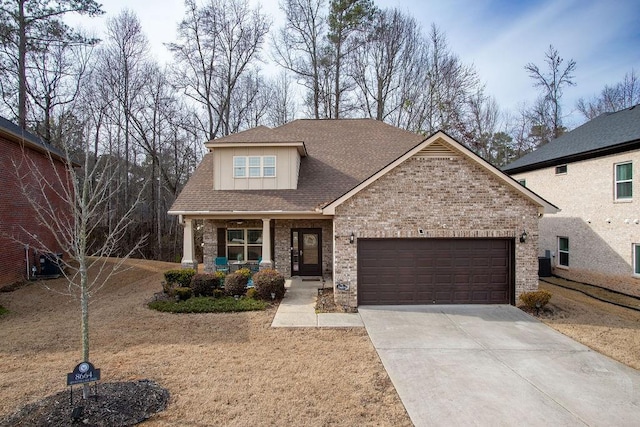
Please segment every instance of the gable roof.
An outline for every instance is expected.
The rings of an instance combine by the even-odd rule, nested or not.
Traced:
[[[173,214],[190,213],[213,214],[227,212],[262,212],[267,211],[320,213],[319,209],[358,184],[423,140],[421,136],[372,119],[356,119],[322,120],[300,119],[272,129],[261,127],[208,142],[207,147],[223,146],[228,143],[255,143],[262,139],[269,138],[273,141],[298,141],[303,143],[309,156],[301,158],[298,188],[294,190],[213,190],[213,153],[207,153],[168,212]]]
[[[59,150],[40,138],[29,132],[21,128],[17,125],[1,116],[0,117],[0,135],[11,141],[22,144],[43,154],[50,154],[56,159],[64,162],[66,160],[66,156]]]
[[[416,155],[420,155],[432,157],[447,157],[454,156],[459,154],[478,164],[505,184],[520,194],[531,200],[538,205],[541,213],[555,213],[559,211],[557,207],[522,185],[458,142],[443,131],[438,131],[411,149],[340,197],[323,208],[323,214],[335,214],[335,208],[401,164],[408,159]]]
[[[297,120],[274,129],[270,135],[278,141],[302,141],[305,145],[309,155],[301,159],[300,172],[297,190],[213,190],[213,153],[207,153],[171,208],[169,214],[214,215],[242,215],[265,213],[297,213],[332,215],[338,205],[412,156],[424,150],[430,150],[438,156],[443,149],[450,154],[452,150],[463,155],[480,164],[519,193],[532,200],[546,212],[557,212],[557,208],[497,169],[444,133],[439,132],[426,139],[421,136],[372,119],[342,119],[338,120]],[[210,147],[225,146],[231,141],[226,137],[206,144]],[[270,134],[261,129],[256,132],[246,133],[248,140]],[[241,138],[235,137],[231,140],[240,143]]]
[[[604,113],[592,120],[567,133],[502,168],[506,173],[514,174],[572,162],[640,148],[640,104],[614,113]]]

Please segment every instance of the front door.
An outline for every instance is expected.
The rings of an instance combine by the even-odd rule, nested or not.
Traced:
[[[321,229],[292,229],[291,240],[291,248],[292,276],[298,275],[301,276],[320,276],[322,273],[322,255],[321,250],[322,246],[321,237]]]

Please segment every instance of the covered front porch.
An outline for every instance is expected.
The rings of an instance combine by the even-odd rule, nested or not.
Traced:
[[[260,269],[274,268],[286,277],[299,276],[331,279],[333,270],[333,220],[324,218],[295,218],[243,216],[238,215],[234,217],[183,217],[184,243],[182,267],[196,267],[194,234],[197,221],[203,228],[202,248],[204,268],[205,272],[214,272],[216,258],[225,257],[232,269],[244,266],[255,265]]]

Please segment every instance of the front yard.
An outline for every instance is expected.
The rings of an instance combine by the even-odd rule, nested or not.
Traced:
[[[276,308],[254,312],[215,314],[171,314],[150,310],[145,304],[161,289],[162,273],[177,265],[150,261],[130,260],[131,269],[114,277],[109,285],[101,290],[91,304],[91,361],[101,370],[103,382],[152,379],[170,391],[171,398],[167,409],[144,424],[154,426],[222,425],[364,425],[411,426],[410,421],[364,329],[340,330],[294,330],[269,328]],[[0,293],[0,304],[11,312],[0,317],[0,387],[3,397],[0,401],[0,417],[12,412],[20,406],[65,389],[66,376],[80,360],[79,303],[57,293],[44,289],[41,283],[34,283],[11,293]],[[65,288],[64,280],[42,282],[58,291]]]

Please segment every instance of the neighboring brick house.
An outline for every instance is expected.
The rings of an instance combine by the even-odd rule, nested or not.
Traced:
[[[31,274],[30,269],[35,263],[39,269],[39,254],[34,253],[34,245],[24,230],[35,235],[40,242],[57,253],[61,252],[55,238],[46,227],[39,223],[29,202],[22,192],[20,182],[34,187],[34,195],[38,195],[38,182],[32,170],[36,169],[40,175],[48,178],[53,183],[58,182],[58,177],[66,177],[66,165],[60,152],[40,139],[0,116],[0,247],[2,247],[2,258],[0,262],[0,286],[29,278]],[[67,207],[51,192],[48,202],[61,211]]]
[[[538,219],[540,215],[557,211],[555,207],[477,156],[441,131],[427,138],[371,119],[297,120],[274,129],[260,127],[211,141],[205,144],[210,150],[168,213],[180,216],[185,229],[183,266],[194,266],[193,219],[204,219],[204,270],[213,271],[215,257],[226,256],[230,262],[261,262],[260,267],[274,267],[287,276],[322,276],[333,280],[336,302],[353,307],[364,304],[487,303],[513,304],[520,292],[537,288]]]
[[[505,167],[504,171],[529,188],[556,204],[562,210],[559,214],[540,220],[540,256],[550,255],[554,274],[565,278],[597,284],[617,283],[640,293],[640,207],[638,172],[640,164],[640,105],[613,113],[605,113],[556,139]]]

